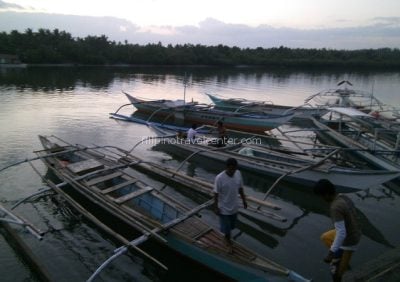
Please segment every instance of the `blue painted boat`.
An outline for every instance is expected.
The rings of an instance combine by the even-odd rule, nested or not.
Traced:
[[[115,113],[110,113],[110,118],[112,118],[118,120],[126,121],[146,125],[156,130],[163,129],[175,132],[186,132],[188,131],[190,127],[184,126],[179,126],[165,123],[145,120],[141,118],[136,117],[132,115],[129,116],[121,114]],[[197,128],[197,132],[207,134],[210,130],[210,128],[205,129],[199,128]]]
[[[255,111],[278,115],[283,115],[289,113],[294,113],[293,119],[306,119],[312,116],[320,116],[326,113],[326,110],[322,107],[313,107],[305,105],[300,106],[296,107],[281,105],[274,104],[269,101],[265,102],[261,101],[254,101],[241,98],[222,98],[208,93],[206,94],[215,105],[216,109],[235,112],[242,112]]]
[[[230,279],[238,281],[308,281],[297,273],[245,247],[237,242],[233,242],[233,250],[224,243],[223,234],[216,230],[194,215],[202,209],[212,204],[212,200],[196,208],[189,208],[156,188],[133,176],[133,170],[129,164],[122,164],[109,150],[103,151],[99,148],[89,148],[77,145],[72,145],[56,137],[49,137],[39,136],[45,150],[36,152],[50,171],[54,172],[61,180],[70,185],[67,189],[72,189],[103,210],[122,221],[131,228],[144,234],[138,238],[127,238],[126,241],[131,241],[130,246],[135,246],[135,250],[145,253],[135,245],[151,237],[184,256]]]
[[[167,122],[172,122],[177,124],[184,123],[182,122],[203,125],[216,125],[218,121],[222,121],[227,128],[249,132],[263,133],[268,130],[270,130],[290,121],[295,116],[293,112],[282,114],[271,114],[263,112],[257,112],[253,111],[237,113],[217,109],[210,105],[200,104],[194,102],[188,103],[184,103],[180,100],[173,101],[171,100],[145,100],[137,98],[125,93],[131,104],[135,106],[139,112],[150,114],[152,116],[164,117]]]
[[[400,173],[399,169],[394,168],[390,169],[371,169],[347,167],[337,165],[325,159],[316,160],[312,160],[300,158],[287,153],[283,153],[269,148],[261,144],[253,144],[251,139],[247,140],[250,142],[239,143],[227,141],[226,146],[221,148],[222,150],[213,150],[214,147],[209,145],[217,144],[217,140],[208,138],[200,137],[198,141],[190,142],[184,142],[171,139],[165,139],[155,146],[158,150],[183,157],[187,157],[191,155],[206,161],[198,163],[208,164],[207,160],[219,161],[222,165],[228,158],[233,157],[240,163],[241,170],[249,172],[276,178],[284,175],[284,181],[309,187],[313,187],[319,179],[329,179],[340,192],[354,192],[376,186],[392,180],[398,177]]]

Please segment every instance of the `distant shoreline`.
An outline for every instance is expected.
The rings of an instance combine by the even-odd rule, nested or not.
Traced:
[[[11,64],[5,67],[10,68],[43,67],[51,67],[74,68],[72,67],[105,68],[178,68],[213,69],[219,68],[222,69],[255,69],[262,70],[260,69],[271,70],[329,70],[366,70],[370,71],[374,70],[379,71],[400,71],[400,65],[386,66],[388,65],[372,65],[364,64],[366,65],[342,64],[320,64],[312,65],[294,64],[288,65],[284,64],[258,65],[184,65],[172,64],[168,65],[164,64],[160,65],[156,64],[87,64],[69,63],[51,64],[47,63],[39,64],[28,64],[11,65]]]
[[[282,69],[308,69],[365,70],[400,70],[400,48],[385,48],[350,50],[291,48],[283,46],[268,48],[242,48],[225,46],[220,44],[211,46],[186,44],[170,45],[154,44],[138,45],[111,41],[105,36],[87,36],[83,38],[75,38],[67,32],[56,29],[52,31],[42,29],[37,32],[28,29],[23,34],[16,31],[3,34],[0,53],[3,57],[2,62],[0,57],[0,63],[26,63],[28,67],[121,67],[130,68],[134,67],[173,68],[227,68]]]

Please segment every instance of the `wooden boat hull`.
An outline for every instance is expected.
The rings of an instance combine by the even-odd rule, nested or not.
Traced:
[[[222,110],[235,112],[236,111],[240,112],[252,110],[253,111],[265,112],[270,114],[279,115],[286,114],[290,112],[294,112],[294,116],[293,119],[306,119],[312,116],[320,116],[326,113],[326,110],[322,108],[300,107],[295,107],[280,105],[271,104],[259,102],[254,102],[248,101],[244,99],[241,100],[237,99],[223,99],[210,94],[207,95],[215,105],[216,108]]]
[[[161,102],[155,101],[144,101],[126,94],[130,102],[142,113],[147,113],[153,116],[165,117],[167,122],[173,122],[177,124],[188,123],[203,125],[215,125],[219,121],[223,121],[226,127],[231,129],[249,132],[262,133],[268,130],[270,130],[290,121],[293,117],[295,113],[289,113],[277,115],[274,115],[262,113],[236,113],[224,111],[208,107],[202,107],[194,103],[176,107],[169,107]]]
[[[56,145],[47,138],[40,137],[45,150],[37,152],[47,167],[66,183],[70,184],[72,189],[108,213],[122,221],[133,229],[143,233],[162,242],[166,242],[166,246],[183,255],[195,260],[203,265],[232,279],[238,280],[244,277],[259,279],[258,281],[286,281],[294,277],[299,281],[308,281],[299,275],[249,250],[237,243],[233,243],[233,254],[223,243],[223,235],[199,219],[193,216],[199,209],[189,209],[162,192],[134,177],[129,172],[129,164],[121,164],[112,158],[100,152],[83,147],[68,144]],[[216,267],[220,266],[229,267],[228,273]],[[216,265],[208,263],[208,259],[218,263]]]
[[[374,167],[375,167],[391,171],[399,170],[399,166],[392,162],[374,155],[369,152],[367,147],[360,144],[354,139],[345,136],[337,131],[332,129],[326,125],[316,119],[312,119],[313,123],[319,131],[316,134],[327,137],[335,143],[343,147],[343,148],[354,149],[351,151],[348,152],[356,156],[361,159],[365,160]]]
[[[236,281],[277,281],[275,282],[284,281],[299,281],[303,279],[294,272],[290,271],[287,277],[284,278],[276,276],[265,280],[259,278],[259,272],[249,269],[244,265],[243,265],[238,262],[234,262],[225,260],[221,260],[217,255],[211,255],[207,252],[200,248],[195,248],[191,245],[185,242],[174,238],[169,238],[167,235],[168,242],[172,245],[174,249],[186,254],[186,256],[196,261],[213,269],[219,269],[220,272],[227,277],[231,277]]]
[[[198,151],[195,158],[201,158],[201,163],[209,165],[209,160],[213,160],[223,164],[229,157],[233,157],[237,159],[241,170],[252,173],[264,175],[277,178],[288,172],[313,164],[305,161],[303,163],[299,162],[297,166],[291,166],[289,158],[277,162],[272,159],[263,159],[239,154],[235,146],[231,148],[236,150],[215,151],[205,145],[170,143],[161,143],[157,145],[157,149],[173,154],[181,156],[188,156]],[[360,170],[348,168],[334,167],[322,169],[315,168],[304,170],[297,173],[289,174],[283,178],[283,181],[301,185],[309,187],[313,187],[318,180],[323,178],[328,179],[335,185],[340,192],[351,192],[361,190],[387,182],[399,176],[400,174],[398,170],[391,171],[381,170]]]

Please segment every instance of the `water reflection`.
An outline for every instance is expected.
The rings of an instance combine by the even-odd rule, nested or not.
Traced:
[[[291,230],[300,224],[301,220],[313,214],[320,214],[329,217],[329,207],[322,199],[312,193],[311,188],[289,183],[281,182],[275,189],[272,194],[273,199],[278,199],[291,204],[285,208],[289,214],[288,224],[283,225],[281,224],[266,222],[265,219],[259,220],[253,216],[240,215],[246,219],[247,224],[239,218],[240,226],[244,228],[248,234],[262,242],[268,243],[270,247],[276,247],[278,243],[269,233],[283,237]],[[263,195],[273,184],[275,179],[259,175],[245,171],[242,172],[245,185],[258,195],[261,199]],[[363,234],[370,239],[387,247],[394,247],[383,234],[368,218],[360,209],[357,209],[360,218]],[[212,160],[196,159],[189,161],[188,175],[193,176],[200,173],[195,170],[204,169],[215,174],[225,168],[219,163],[214,163]],[[352,198],[358,197],[363,198],[371,197],[370,189],[356,193],[348,194]],[[379,197],[383,199],[393,198],[393,194],[389,192],[387,193],[381,193]],[[172,156],[179,161],[185,159],[176,154]],[[301,211],[297,216],[295,210]],[[155,148],[159,148],[158,144]]]
[[[400,73],[386,73],[314,70],[190,68],[100,68],[96,67],[48,68],[9,69],[0,71],[0,93],[2,100],[0,104],[0,126],[2,130],[0,143],[1,167],[25,158],[39,147],[37,134],[54,134],[75,143],[109,145],[114,145],[130,150],[143,136],[154,135],[147,127],[109,119],[108,114],[128,101],[121,91],[132,92],[141,97],[156,99],[165,98],[182,99],[185,72],[189,82],[186,90],[187,98],[206,103],[210,103],[204,92],[216,93],[226,97],[246,98],[257,100],[271,100],[277,104],[299,105],[310,95],[328,88],[334,88],[337,82],[344,79],[350,80],[358,89],[372,90],[381,100],[394,105],[399,105]],[[271,196],[271,200],[278,203],[283,207],[281,211],[289,221],[282,223],[241,215],[239,219],[239,227],[242,231],[237,238],[262,251],[264,246],[275,249],[267,255],[290,267],[303,270],[317,281],[327,281],[326,276],[319,273],[321,268],[316,261],[325,250],[319,245],[318,238],[322,229],[329,228],[330,220],[326,205],[303,187],[281,183]],[[21,208],[35,218],[35,223],[43,222],[44,229],[48,228],[47,238],[40,244],[30,241],[35,253],[44,254],[41,258],[43,262],[55,266],[51,269],[58,281],[75,280],[80,281],[88,277],[112,252],[115,247],[102,233],[95,232],[91,224],[74,216],[65,208],[47,198],[43,198],[33,203],[34,209],[28,203]],[[399,190],[376,187],[368,191],[350,194],[361,214],[364,235],[371,240],[363,240],[364,247],[354,261],[360,264],[398,243]],[[136,279],[166,281],[165,277],[155,270],[136,257],[127,256],[120,259],[101,279],[108,281]],[[42,183],[32,172],[13,169],[2,175],[0,199],[6,201],[20,198],[35,191]],[[252,196],[262,197],[275,179],[244,173],[246,188]],[[187,174],[210,180],[225,167],[203,159],[207,166],[207,171],[193,161],[182,168]],[[134,153],[167,166],[177,167],[182,159],[173,159],[168,155],[154,151],[145,146],[139,146]],[[179,261],[171,264],[175,271],[168,274],[169,281],[177,281],[187,265],[173,255],[164,254],[165,249],[155,245],[152,253],[165,257],[165,261]],[[310,248],[311,261],[299,261],[296,254],[304,255],[305,248]],[[194,279],[189,270],[196,270],[196,266],[192,266],[184,273],[186,280]],[[6,279],[11,280],[17,270],[5,273]],[[68,250],[63,251],[65,240],[69,241]],[[187,192],[187,197],[197,201],[196,197]],[[214,214],[209,214],[210,220],[217,222]],[[55,253],[58,255],[49,257],[47,253]],[[66,270],[60,274],[60,267]],[[201,275],[201,269],[194,276]],[[65,236],[64,240],[56,236]],[[206,281],[215,278],[211,276]]]
[[[361,87],[370,90],[374,83],[374,76],[382,75],[382,72],[364,71],[355,71],[344,74],[342,70],[311,69],[261,68],[228,68],[206,67],[160,67],[156,68],[148,67],[32,67],[20,68],[1,69],[0,76],[0,87],[14,87],[20,91],[31,89],[35,91],[71,91],[79,87],[90,88],[94,90],[102,90],[110,88],[116,80],[138,82],[149,85],[164,85],[172,82],[183,88],[185,76],[189,87],[210,87],[217,89],[224,87],[228,93],[238,93],[238,91],[247,90],[248,85],[252,85],[254,91],[258,89],[262,95],[267,89],[274,85],[287,85],[297,80],[300,89],[310,82],[317,85],[329,85],[329,89],[345,77]],[[400,76],[396,73],[388,73],[395,79]],[[272,83],[265,90],[266,82]],[[239,85],[246,85],[246,89],[241,89]],[[314,94],[310,91],[309,95]],[[319,91],[323,89],[315,89]]]

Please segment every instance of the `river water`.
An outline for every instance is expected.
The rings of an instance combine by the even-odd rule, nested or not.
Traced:
[[[296,106],[302,104],[305,98],[322,90],[336,87],[337,82],[345,79],[351,81],[356,89],[372,91],[376,97],[388,104],[400,106],[400,72],[354,72],[302,71],[246,69],[188,68],[56,68],[45,67],[21,69],[0,69],[0,168],[34,156],[33,151],[41,148],[37,135],[55,135],[73,143],[106,145],[110,144],[129,149],[144,137],[155,134],[145,126],[110,119],[108,114],[128,102],[121,89],[142,98],[163,98],[180,99],[193,100],[210,103],[205,93],[212,93],[227,97],[244,98],[258,100],[269,100],[275,103]],[[320,234],[332,226],[325,205],[304,187],[289,186],[282,184],[269,199],[283,209],[277,213],[289,219],[283,223],[267,219],[256,219],[240,216],[238,227],[234,234],[238,241],[268,257],[317,281],[329,281],[328,267],[321,261],[326,251],[319,239]],[[18,233],[49,272],[51,279],[58,281],[84,281],[118,246],[89,222],[83,219],[58,198],[44,197],[18,207],[17,212],[46,232],[44,240],[39,241],[17,228]],[[354,201],[362,217],[364,235],[358,251],[353,257],[352,266],[356,267],[400,243],[400,221],[400,199],[398,190],[384,186],[377,186],[367,190],[349,194]],[[210,281],[219,281],[213,274],[204,272],[195,265],[169,254],[167,249],[149,246],[149,250],[156,257],[168,262],[170,269],[168,274],[162,273],[153,265],[133,254],[120,257],[100,275],[99,281],[185,281],[195,277]],[[7,207],[43,187],[41,180],[26,163],[0,173],[0,203]],[[0,271],[3,281],[26,281],[38,279],[4,235],[0,235]],[[135,149],[136,154],[169,166],[178,166],[180,161],[162,152],[153,150],[148,143]],[[275,180],[255,175],[245,176],[246,188],[249,194],[260,197]],[[183,169],[189,174],[212,179],[218,171],[211,168],[205,169],[192,162]],[[213,213],[205,211],[203,216],[212,225],[219,226]],[[35,166],[45,175],[46,171],[40,162],[34,162]],[[134,109],[127,107],[122,110],[129,115]],[[186,89],[182,86],[186,75],[187,81]]]

